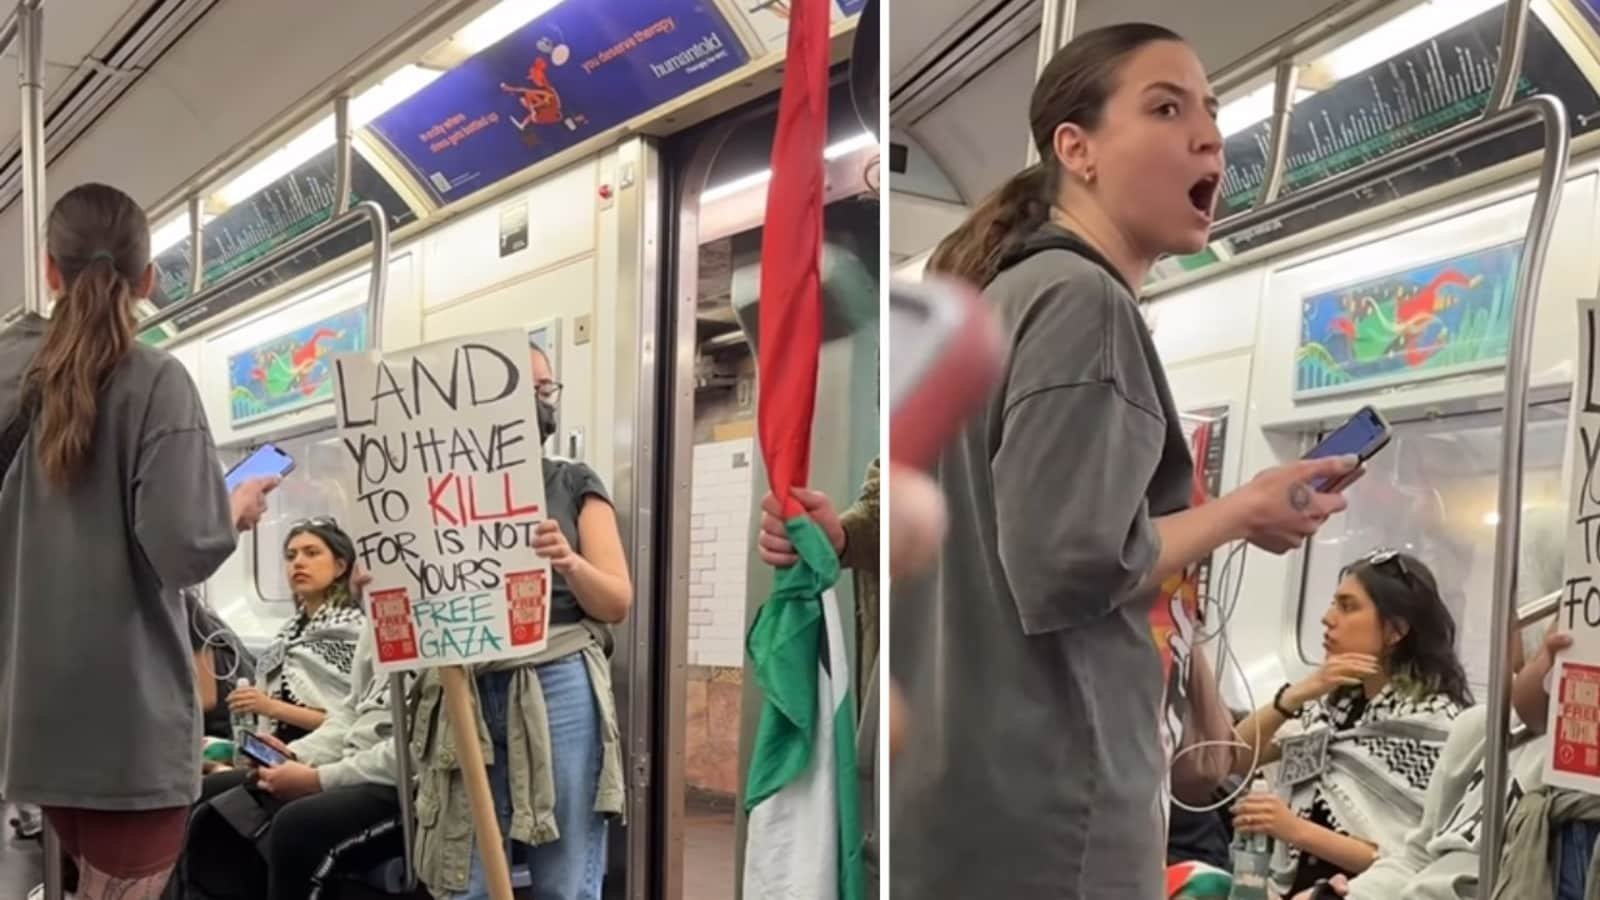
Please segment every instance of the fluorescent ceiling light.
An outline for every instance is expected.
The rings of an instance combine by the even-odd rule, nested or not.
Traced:
[[[314,124],[281,148],[247,169],[216,192],[217,198],[230,207],[250,197],[334,144],[336,138],[334,117],[328,116]],[[351,129],[359,129],[413,95],[439,77],[442,72],[414,65],[406,65],[351,100]]]
[[[1272,113],[1275,88],[1273,84],[1268,83],[1222,106],[1218,113],[1217,121],[1224,138],[1243,131],[1270,117]],[[1296,104],[1312,96],[1316,92],[1298,87],[1295,97]]]
[[[168,220],[152,229],[150,239],[150,252],[152,257],[158,255],[185,239],[189,236],[189,215],[185,212]]]
[[[714,201],[766,183],[772,177],[769,169],[732,180],[705,190],[701,196],[701,203]],[[829,161],[846,156],[863,148],[876,145],[876,140],[870,133],[864,132],[826,147],[824,151],[824,159]]]
[[[351,129],[359,129],[406,100],[442,75],[442,71],[415,65],[406,65],[351,100]]]
[[[1331,82],[1336,82],[1358,74],[1432,38],[1488,10],[1502,5],[1503,0],[1429,0],[1331,49],[1312,62],[1311,66]],[[1218,113],[1218,122],[1224,136],[1231,136],[1269,118],[1272,112],[1274,84],[1268,83],[1226,102]],[[1302,86],[1295,91],[1297,104],[1316,93]]]
[[[504,0],[468,24],[455,34],[453,40],[470,53],[476,53],[496,43],[537,17],[559,5],[562,0]]]
[[[1318,61],[1334,80],[1341,80],[1357,74],[1466,21],[1489,9],[1502,6],[1503,0],[1431,0],[1407,11],[1350,40],[1329,52]]]
[[[151,229],[151,244],[150,253],[153,258],[190,237],[190,221],[188,213],[184,211]],[[202,227],[214,219],[213,215],[207,213],[202,215]]]
[[[216,196],[225,205],[231,207],[252,196],[277,179],[288,173],[334,143],[335,137],[333,116],[328,116],[313,125],[279,149],[245,170],[217,191]]]

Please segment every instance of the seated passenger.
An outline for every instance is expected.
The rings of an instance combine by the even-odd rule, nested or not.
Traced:
[[[281,630],[257,663],[258,687],[238,687],[227,697],[230,712],[254,714],[262,720],[258,727],[285,743],[304,737],[323,723],[326,710],[350,690],[354,650],[366,620],[350,586],[355,554],[353,542],[332,518],[320,517],[293,524],[283,547],[297,614]]]
[[[1551,896],[1559,899],[1594,896],[1599,889],[1594,883],[1599,870],[1593,861],[1600,830],[1600,797],[1587,793],[1539,785],[1528,791],[1509,812],[1499,878],[1492,897]],[[1560,615],[1550,625],[1541,652],[1513,682],[1512,705],[1531,731],[1542,734],[1546,730],[1549,698],[1553,686],[1554,656],[1572,645],[1571,635],[1559,631]]]
[[[1479,843],[1482,835],[1484,762],[1486,746],[1487,709],[1480,705],[1465,711],[1454,723],[1427,790],[1421,824],[1409,835],[1401,851],[1382,853],[1374,865],[1353,880],[1340,875],[1330,880],[1336,894],[1361,900],[1471,900],[1478,897]],[[1507,810],[1515,808],[1520,798],[1541,787],[1546,742],[1536,734],[1543,730],[1542,723],[1511,743],[1508,757]],[[1526,629],[1522,641],[1513,644],[1510,669],[1517,672],[1518,683],[1528,679],[1536,686],[1551,668],[1550,641],[1540,652],[1541,637],[1536,629]],[[1294,900],[1313,900],[1313,891],[1308,890]]]
[[[360,872],[403,853],[398,798],[394,785],[395,746],[389,702],[389,679],[376,671],[371,630],[363,628],[355,650],[351,690],[331,705],[324,723],[311,734],[285,746],[269,735],[262,736],[292,758],[276,767],[229,771],[209,776],[193,816],[178,873],[174,879],[190,897],[301,900],[316,896],[332,873]]]
[[[1286,846],[1289,853],[1274,856],[1273,883],[1279,895],[1298,893],[1321,879],[1364,872],[1381,852],[1397,852],[1422,815],[1424,795],[1454,719],[1472,702],[1463,668],[1454,651],[1456,625],[1440,597],[1433,574],[1415,556],[1380,550],[1345,568],[1324,620],[1326,660],[1318,671],[1297,684],[1284,684],[1272,701],[1241,722],[1236,732],[1243,743],[1259,742],[1261,765],[1284,758],[1301,772],[1287,803],[1274,791],[1248,796],[1235,806],[1235,831],[1267,834]],[[1236,755],[1236,772],[1247,772],[1252,754],[1243,750]],[[1278,734],[1292,720],[1290,732]]]

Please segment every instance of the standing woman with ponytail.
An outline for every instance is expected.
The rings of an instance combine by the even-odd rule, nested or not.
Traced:
[[[188,807],[198,793],[200,718],[182,589],[209,578],[235,548],[236,530],[261,514],[266,483],[239,491],[230,502],[197,390],[185,368],[170,355],[135,342],[134,303],[151,290],[150,237],[145,215],[128,195],[93,183],[76,188],[57,201],[47,223],[48,285],[56,300],[51,320],[29,315],[0,336],[0,463],[10,463],[0,475],[0,793],[12,801],[40,804],[79,869],[79,899],[158,897],[181,845]]]
[[[1003,187],[937,250],[929,267],[985,286],[1010,339],[1010,363],[1003,383],[941,460],[935,472],[949,503],[948,541],[933,573],[921,582],[896,585],[890,661],[906,695],[911,733],[892,773],[892,895],[897,898],[1005,897],[1009,900],[1136,900],[1163,896],[1168,759],[1187,713],[1176,673],[1189,673],[1193,630],[1180,602],[1190,567],[1226,543],[1243,539],[1276,554],[1297,546],[1345,501],[1310,487],[1322,476],[1351,471],[1352,458],[1270,468],[1232,494],[1190,509],[1193,465],[1160,360],[1137,306],[1138,288],[1159,256],[1199,251],[1207,241],[1222,171],[1216,104],[1199,58],[1179,36],[1155,25],[1125,24],[1085,33],[1056,54],[1039,79],[1028,111],[1041,162]],[[1159,649],[1152,637],[1152,613],[1173,616]]]

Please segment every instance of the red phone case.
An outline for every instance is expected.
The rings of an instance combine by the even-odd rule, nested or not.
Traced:
[[[932,466],[972,413],[981,407],[1003,373],[1007,350],[1000,325],[980,294],[966,285],[943,278],[939,284],[960,302],[959,325],[946,335],[934,361],[912,391],[891,412],[890,457],[893,462],[925,469]],[[891,365],[895,336],[890,334]]]

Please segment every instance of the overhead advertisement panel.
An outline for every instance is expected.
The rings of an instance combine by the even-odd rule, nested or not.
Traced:
[[[742,67],[750,57],[712,0],[584,0],[564,3],[472,57],[369,125],[372,134],[440,205],[450,204]]]
[[[1600,0],[1575,0],[1576,5],[1593,28],[1600,29]]]
[[[1287,195],[1482,115],[1500,54],[1501,8],[1494,8],[1298,103],[1293,110],[1283,191]],[[1503,162],[1538,148],[1543,140],[1537,129],[1530,129],[1472,146],[1362,190],[1228,239],[1228,249],[1237,254],[1430,187],[1458,176]],[[1600,96],[1538,16],[1531,16],[1517,97],[1550,92],[1565,101],[1575,135],[1600,128]],[[1228,138],[1219,218],[1247,209],[1267,175],[1271,124],[1263,122]]]
[[[1503,7],[1496,6],[1298,102],[1292,112],[1282,194],[1289,195],[1483,115],[1499,61]],[[1210,266],[1219,259],[1259,248],[1535,151],[1543,145],[1539,129],[1528,128],[1471,146],[1298,213],[1221,240],[1222,257],[1212,248],[1194,256],[1164,260],[1151,275],[1155,283]],[[1600,93],[1546,24],[1536,5],[1529,22],[1516,98],[1547,92],[1564,101],[1574,137],[1600,129]],[[1271,124],[1266,119],[1227,137],[1224,152],[1226,167],[1217,213],[1219,220],[1251,208],[1268,174]],[[1600,0],[1579,0],[1587,16],[1600,25]]]
[[[297,237],[331,220],[335,203],[335,150],[330,147],[206,224],[203,230],[205,284],[214,284]],[[232,308],[268,290],[367,244],[372,239],[369,228],[355,226],[179,315],[171,328],[152,330],[140,336],[152,344]],[[352,154],[351,202],[376,201],[386,212],[391,229],[416,220],[415,212],[360,154]],[[186,240],[154,258],[157,278],[151,301],[156,308],[164,308],[188,297],[193,256]]]

